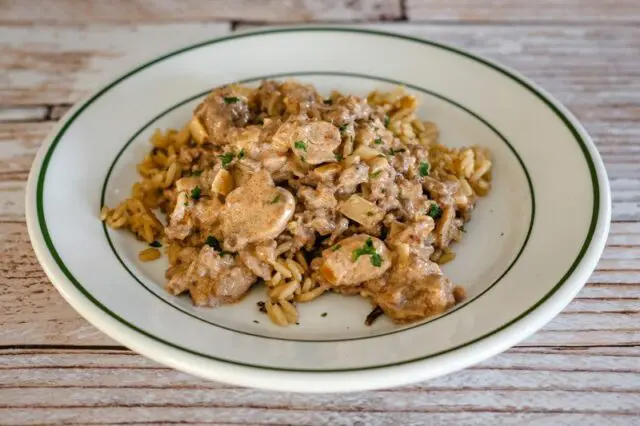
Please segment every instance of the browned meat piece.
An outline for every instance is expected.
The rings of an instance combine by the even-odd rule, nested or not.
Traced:
[[[366,99],[355,97],[357,96],[348,96],[338,98],[328,110],[323,115],[323,119],[339,126],[358,120],[362,120],[368,118],[371,113],[371,108],[368,104]]]
[[[455,195],[460,188],[459,182],[455,180],[448,180],[441,182],[428,176],[424,177],[423,184],[424,189],[428,192],[430,198],[436,201],[441,205],[449,205],[453,204]]]
[[[237,301],[247,292],[256,279],[255,275],[243,265],[238,263],[233,256],[228,255],[222,256],[210,246],[204,245],[196,259],[192,261],[188,268],[182,272],[174,275],[166,286],[167,291],[175,295],[188,291],[194,304],[198,306],[209,306],[213,307]]]
[[[275,186],[268,172],[260,171],[252,176],[246,184],[235,189],[228,195],[220,215],[220,229],[224,237],[224,248],[229,251],[236,251],[240,250],[250,243],[276,238],[285,229],[295,210],[295,200],[292,194],[285,189]]]
[[[394,154],[391,160],[392,165],[397,172],[403,174],[407,174],[410,168],[414,167],[416,163],[416,159],[410,154],[410,152],[403,148],[396,148],[396,150],[402,151]]]
[[[239,254],[239,259],[252,273],[265,280],[271,278],[272,272],[272,268],[271,264],[275,259],[275,251],[276,245],[275,241],[270,241],[253,246],[241,251]]]
[[[304,219],[303,214],[296,214],[293,219],[287,226],[287,231],[293,236],[293,251],[298,250],[304,247],[308,250],[312,249],[316,240],[316,235],[314,230]]]
[[[369,169],[368,165],[364,163],[357,163],[346,168],[341,174],[339,178],[339,191],[344,194],[351,194],[355,192],[357,188],[357,186],[367,181]]]
[[[374,237],[364,234],[358,234],[339,241],[333,246],[323,251],[322,256],[323,262],[319,272],[331,286],[351,286],[380,277],[391,267],[390,252],[382,241]]]
[[[337,205],[337,201],[334,195],[334,189],[324,184],[319,184],[315,190],[312,188],[306,186],[302,186],[298,191],[298,195],[304,203],[306,208],[315,210],[316,209],[335,209]]]
[[[245,126],[248,122],[250,117],[248,105],[245,99],[238,97],[228,86],[212,91],[196,109],[194,112],[194,116],[201,121],[207,133],[207,138],[210,143],[217,144],[227,144],[227,132],[232,128]]]
[[[424,214],[429,204],[428,198],[423,195],[423,190],[420,182],[410,181],[400,176],[396,181],[399,189],[402,208],[403,208],[403,212],[407,218],[411,218],[420,213]]]
[[[403,277],[399,279],[392,279],[375,295],[375,301],[394,322],[401,323],[407,323],[415,321],[444,312],[456,303],[454,295],[454,286],[448,278],[438,274],[431,274],[416,280]]]
[[[399,244],[405,244],[413,246],[421,246],[427,244],[435,225],[433,219],[428,216],[421,216],[419,219],[405,227],[405,228],[394,234],[390,234],[386,241],[391,246],[395,246]]]
[[[174,209],[169,218],[169,224],[165,229],[166,235],[170,238],[179,240],[183,240],[192,233],[197,226],[210,227],[217,221],[221,208],[221,204],[216,198],[210,199],[204,198],[204,193],[206,187],[201,184],[201,179],[194,177],[180,178],[176,183],[176,190],[178,194],[177,200]],[[193,198],[193,190],[197,191],[198,198]]]
[[[287,81],[280,86],[280,90],[283,96],[283,102],[287,113],[292,114],[303,114],[305,113],[318,102],[322,99],[313,86],[309,85],[303,85],[295,82]]]

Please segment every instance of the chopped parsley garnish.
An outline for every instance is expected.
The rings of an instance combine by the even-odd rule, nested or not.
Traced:
[[[270,203],[273,204],[277,203],[280,199],[280,194],[277,195],[272,199]]]
[[[323,99],[323,103],[327,105],[331,105],[333,104],[333,100],[329,98],[328,98],[324,100]]]
[[[238,154],[238,159],[243,159],[245,155],[245,153],[244,149],[241,149],[239,153]]]
[[[225,168],[232,162],[235,156],[235,154],[230,152],[217,156],[221,159],[222,165]]]
[[[259,321],[255,320],[253,320],[254,323],[259,324]]]
[[[157,248],[161,247],[162,245],[159,241],[155,240],[157,241],[154,241],[150,243],[149,242],[149,246]]]
[[[421,162],[419,166],[419,170],[420,176],[424,177],[429,175],[430,166],[429,163],[425,162]]]
[[[297,150],[298,149],[305,151],[307,150],[307,147],[305,143],[301,140],[298,140],[294,142],[294,146]]]
[[[388,127],[390,123],[390,119],[389,116],[385,115],[384,120],[384,124],[385,128],[389,128]]]
[[[230,104],[238,102],[240,99],[237,97],[223,97],[224,101],[226,104]]]
[[[340,126],[339,127],[339,131],[342,132],[346,131],[348,127],[348,124],[344,124]]]
[[[341,245],[339,244],[334,245],[331,249],[333,253],[334,252],[340,249],[341,247]]]
[[[342,161],[343,157],[342,155],[338,153],[339,154],[335,154],[335,157],[336,161]]]
[[[329,314],[326,312],[325,312],[321,314],[321,317],[325,317]]]
[[[382,170],[378,170],[378,171],[371,173],[370,176],[372,178],[377,178],[382,172]]]
[[[201,170],[196,170],[191,172],[191,176],[199,176],[201,175],[203,171]]]
[[[432,204],[428,212],[427,211],[427,215],[432,217],[434,219],[438,219],[442,214],[442,209],[436,204]]]
[[[376,144],[382,144],[383,142],[381,138],[379,137],[375,139],[374,142]]]
[[[191,197],[193,200],[197,200],[200,198],[201,194],[201,188],[198,186],[197,186],[193,188],[191,192]]]
[[[352,261],[356,262],[360,256],[365,255],[371,255],[371,261],[372,265],[376,267],[380,267],[382,263],[381,257],[376,251],[371,238],[368,238],[363,246],[354,250],[352,253]]]

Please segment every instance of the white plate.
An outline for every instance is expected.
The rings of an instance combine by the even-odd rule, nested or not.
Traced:
[[[610,219],[610,195],[605,169],[591,139],[572,115],[548,94],[518,74],[490,61],[450,47],[410,37],[360,29],[307,27],[269,30],[234,35],[191,46],[151,61],[111,82],[69,112],[43,144],[34,163],[27,187],[27,218],[32,244],[47,274],[65,299],[84,317],[114,339],[155,360],[202,377],[247,386],[302,392],[351,391],[399,385],[439,376],[483,360],[523,340],[556,315],[575,296],[593,270],[604,246]],[[105,229],[97,217],[103,203],[113,206],[127,195],[136,177],[135,166],[148,148],[148,139],[155,128],[182,127],[196,104],[210,88],[235,81],[254,83],[262,78],[292,78],[313,84],[326,94],[332,89],[363,95],[374,89],[390,89],[401,83],[421,100],[420,116],[438,123],[445,145],[477,144],[491,148],[494,158],[494,187],[487,199],[481,199],[455,260],[444,271],[468,290],[468,301],[440,317],[401,328],[383,318],[369,328],[362,324],[370,305],[360,298],[329,295],[302,307],[299,327],[276,328],[255,308],[261,294],[253,292],[241,303],[216,309],[194,309],[188,300],[171,297],[162,290],[164,263],[139,264],[136,253],[144,246],[128,234]]]

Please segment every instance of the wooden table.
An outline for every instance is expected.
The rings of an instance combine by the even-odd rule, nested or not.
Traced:
[[[443,425],[535,424],[540,425],[640,425],[640,0],[480,0],[382,0],[198,1],[0,0],[0,424],[146,424],[169,423],[218,424]],[[398,389],[342,395],[309,395],[272,393],[207,382],[159,365],[131,352],[92,327],[60,298],[37,262],[29,242],[24,217],[24,189],[30,165],[42,139],[68,107],[109,76],[164,51],[245,28],[272,23],[310,21],[343,22],[401,32],[459,45],[514,67],[541,84],[570,108],[591,132],[606,163],[613,192],[613,223],[605,254],[583,291],[559,316],[523,344],[475,367],[432,381]]]

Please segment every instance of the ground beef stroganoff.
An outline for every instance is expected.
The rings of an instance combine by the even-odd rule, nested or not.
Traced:
[[[383,313],[402,325],[444,312],[464,298],[464,290],[442,275],[440,265],[455,258],[450,244],[460,241],[478,198],[490,190],[491,164],[489,153],[481,147],[447,148],[439,143],[437,125],[416,119],[417,99],[401,90],[389,93],[373,92],[365,98],[333,92],[325,99],[311,86],[292,81],[265,81],[257,88],[230,85],[214,89],[195,110],[189,123],[181,130],[156,131],[151,140],[153,147],[137,167],[142,179],[133,185],[131,197],[112,209],[104,206],[100,218],[113,228],[126,228],[151,246],[140,252],[140,261],[159,259],[161,247],[169,258],[166,289],[173,295],[188,294],[195,305],[213,307],[239,301],[253,286],[264,282],[265,300],[258,305],[275,323],[281,326],[298,323],[298,306],[330,291],[365,297],[374,307],[367,324]],[[165,213],[166,224],[156,217],[155,212]]]

